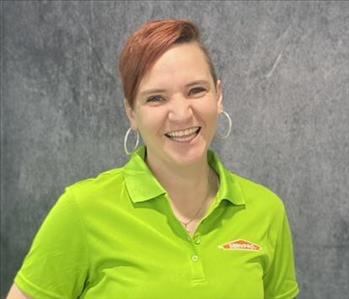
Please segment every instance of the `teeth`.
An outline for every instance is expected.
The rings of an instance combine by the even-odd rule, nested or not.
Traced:
[[[170,137],[186,137],[191,135],[195,133],[196,133],[199,128],[200,127],[192,127],[194,128],[190,128],[183,130],[170,132],[165,135],[168,135]]]

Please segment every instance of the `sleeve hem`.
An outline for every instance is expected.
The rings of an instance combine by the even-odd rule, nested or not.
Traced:
[[[30,296],[31,298],[52,299],[65,299],[54,293],[44,290],[28,280],[19,272],[16,276],[14,280],[15,285],[26,295]]]
[[[281,295],[279,295],[267,298],[265,299],[290,299],[297,298],[295,297],[299,294],[299,290],[298,285],[295,285],[294,287]]]

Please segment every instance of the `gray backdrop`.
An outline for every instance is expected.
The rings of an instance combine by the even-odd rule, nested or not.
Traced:
[[[223,82],[225,105],[233,120],[233,131],[228,141],[216,140],[213,146],[231,170],[266,185],[282,197],[287,207],[294,238],[298,279],[301,287],[301,298],[346,298],[349,292],[349,203],[348,199],[349,135],[349,2],[302,2],[158,1],[126,2],[12,1],[1,3],[1,270],[1,297],[5,294],[29,247],[33,237],[44,217],[67,185],[105,170],[123,165],[128,160],[123,152],[122,141],[128,125],[123,109],[121,84],[116,69],[116,60],[127,36],[147,20],[155,18],[188,18],[199,24]]]

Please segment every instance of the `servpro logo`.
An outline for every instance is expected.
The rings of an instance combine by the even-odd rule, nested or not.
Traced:
[[[242,239],[238,239],[238,240],[231,241],[222,245],[217,246],[221,249],[226,250],[235,250],[254,251],[258,251],[262,250],[262,247],[258,245],[248,241]]]

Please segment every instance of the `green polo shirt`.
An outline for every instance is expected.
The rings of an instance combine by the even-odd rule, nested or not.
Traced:
[[[291,234],[284,206],[281,200],[267,188],[232,173],[225,168],[213,152],[208,153],[209,164],[219,175],[220,185],[215,200],[192,238],[175,216],[170,206],[167,193],[152,174],[144,161],[145,148],[141,147],[124,167],[104,172],[95,178],[82,181],[68,187],[52,209],[37,234],[20,270],[15,277],[15,283],[25,294],[38,299],[54,298],[115,299],[269,299],[294,298],[299,292],[296,280]]]

